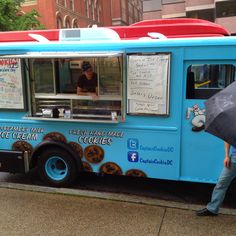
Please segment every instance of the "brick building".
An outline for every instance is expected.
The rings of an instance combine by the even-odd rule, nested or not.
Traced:
[[[25,2],[22,6],[22,12],[27,12],[36,9],[40,15],[40,22],[47,28],[68,28],[87,27],[95,24],[99,26],[124,25],[128,25],[135,22],[142,20],[142,15],[143,11],[142,6],[142,0],[74,0],[25,0]]]
[[[136,22],[141,21],[143,18],[143,5],[142,0],[112,0],[112,9],[111,13],[112,19],[112,25],[129,25]],[[108,1],[110,0],[106,0]]]
[[[208,20],[219,24],[226,28],[230,32],[233,34],[236,34],[236,23],[235,25],[236,17],[236,0],[143,0],[143,12],[144,10],[143,17],[144,19],[163,18],[178,18],[183,17],[194,18],[198,18]]]

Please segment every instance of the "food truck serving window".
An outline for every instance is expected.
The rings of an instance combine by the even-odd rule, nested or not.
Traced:
[[[1,59],[0,68],[0,93],[1,99],[0,104],[0,108],[19,109],[25,109],[23,96],[28,99],[28,105],[29,111],[26,118],[33,119],[54,119],[66,121],[71,121],[75,120],[82,121],[107,122],[116,122],[123,121],[125,117],[123,97],[123,53],[100,53],[94,54],[90,53],[76,54],[65,53],[64,58],[62,53],[58,54],[54,53],[49,54],[43,53],[32,53],[32,55],[19,55],[19,58],[15,58]],[[86,82],[80,82],[88,78],[89,70],[92,74],[92,84]],[[27,78],[27,96],[24,96],[23,82]]]
[[[134,115],[169,115],[169,89],[170,67],[170,53],[159,53],[157,54],[133,54],[128,56],[128,90],[127,94],[128,100],[128,113]]]

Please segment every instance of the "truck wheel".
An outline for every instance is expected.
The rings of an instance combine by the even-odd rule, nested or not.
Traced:
[[[75,162],[69,153],[62,149],[56,148],[49,148],[49,149],[41,153],[40,157],[38,161],[38,165],[39,175],[43,181],[47,184],[51,186],[58,187],[66,187],[72,185],[75,179],[76,179],[77,173],[76,163]]]

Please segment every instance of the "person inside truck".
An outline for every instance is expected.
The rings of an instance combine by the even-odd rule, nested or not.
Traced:
[[[98,84],[97,75],[93,70],[92,66],[89,61],[84,61],[82,64],[82,70],[83,72],[81,76],[79,77],[77,87],[77,95],[86,95],[96,97],[98,93]]]

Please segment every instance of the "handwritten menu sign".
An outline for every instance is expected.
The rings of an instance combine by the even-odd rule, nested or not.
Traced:
[[[128,112],[133,113],[161,115],[167,115],[169,108],[168,90],[169,82],[169,74],[170,54],[158,54],[154,55],[130,55],[128,59]]]
[[[20,59],[16,59],[10,58],[12,59],[0,59],[0,108],[9,109],[24,109],[23,90],[22,83],[21,68]]]

